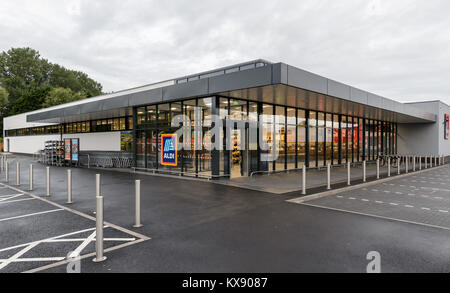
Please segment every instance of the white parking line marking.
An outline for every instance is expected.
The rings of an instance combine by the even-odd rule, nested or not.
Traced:
[[[24,258],[16,259],[13,261],[10,262],[51,262],[60,261],[66,259],[65,257],[50,257],[46,258]],[[0,260],[0,262],[8,262],[8,260]]]
[[[35,244],[31,244],[18,252],[7,260],[3,260],[1,264],[0,265],[0,270],[2,269],[12,262],[19,258],[33,248],[39,244],[37,243],[33,243]]]
[[[51,213],[62,211],[65,209],[55,209],[53,210],[52,210],[41,212],[30,214],[18,216],[12,217],[10,218],[0,219],[0,222],[2,222],[17,219],[39,215]]]
[[[448,213],[448,211],[444,210],[439,210],[439,212],[444,213]]]
[[[376,203],[381,204],[385,203],[382,201],[376,201]]]
[[[400,204],[394,203],[390,203],[390,205],[394,206],[398,206]]]
[[[71,258],[74,258],[79,256],[80,255],[81,255],[82,250],[90,244],[95,237],[96,235],[96,231],[94,231],[91,235],[84,240],[70,255]]]
[[[357,198],[352,197],[348,198],[351,200],[355,200]]]
[[[27,199],[12,200],[10,201],[0,202],[0,206],[2,204],[6,204],[18,202],[33,200],[36,200],[33,198],[25,198]]]
[[[405,205],[405,207],[410,208],[414,208],[414,206],[410,205]]]
[[[335,208],[328,207],[324,206],[316,205],[308,203],[296,203],[298,204],[318,208],[335,211],[353,214],[371,217],[381,219],[399,222],[417,225],[427,227],[429,227],[441,229],[449,231],[450,227],[446,227],[442,226],[434,225],[423,223],[405,220],[394,218],[377,215],[359,212],[354,211]]]
[[[13,195],[5,198],[0,199],[0,202],[6,201],[12,199],[16,198],[20,196],[22,196],[25,194],[15,194],[17,195]]]
[[[362,201],[367,202],[368,202],[370,201],[366,199],[362,199]]]
[[[423,210],[430,211],[432,209],[428,208],[422,207],[424,208],[420,208]]]

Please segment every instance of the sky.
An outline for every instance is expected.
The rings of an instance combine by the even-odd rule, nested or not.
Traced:
[[[90,1],[80,0],[2,0],[0,4],[0,52],[15,47],[31,47],[39,51],[42,57],[71,69],[81,70],[102,84],[105,92],[117,91],[260,58],[273,62],[282,62],[402,102],[439,99],[450,105],[450,1],[446,0],[323,0],[263,1],[209,0],[171,1],[121,0]]]

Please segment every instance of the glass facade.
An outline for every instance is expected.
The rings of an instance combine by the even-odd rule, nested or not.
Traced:
[[[305,165],[309,168],[323,167],[329,164],[336,165],[367,160],[376,160],[380,155],[396,154],[397,140],[397,125],[394,123],[344,115],[231,98],[213,96],[133,108],[134,116],[70,123],[60,125],[11,130],[6,130],[6,136],[16,136],[54,134],[68,134],[98,132],[121,131],[121,151],[135,152],[135,167],[152,170],[159,170],[187,176],[212,177],[232,177],[249,176],[257,171],[263,173],[299,169]],[[177,165],[169,165],[162,163],[162,136],[178,133],[178,145],[184,146],[177,151]],[[255,134],[250,129],[252,125],[259,125]],[[175,117],[180,119],[178,125],[171,125]],[[221,147],[215,150],[212,146],[213,142]],[[220,122],[213,120],[215,116],[219,117]],[[257,140],[249,139],[253,134]],[[222,124],[217,131],[217,123]]]

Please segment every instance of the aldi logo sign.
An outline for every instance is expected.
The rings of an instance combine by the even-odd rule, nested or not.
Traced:
[[[161,165],[166,166],[177,166],[177,135],[175,134],[165,134],[161,135],[161,144],[162,148],[161,155]]]

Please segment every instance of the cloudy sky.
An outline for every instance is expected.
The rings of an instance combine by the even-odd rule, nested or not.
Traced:
[[[278,1],[212,0],[169,1],[119,0],[92,1],[78,0],[2,0],[0,4],[0,52],[15,47],[31,47],[39,51],[44,58],[72,69],[82,70],[101,83],[107,92],[133,87],[245,61],[261,58],[274,62],[282,62],[400,101],[431,100],[440,99],[450,104],[450,0],[331,0],[327,1],[311,0]]]

